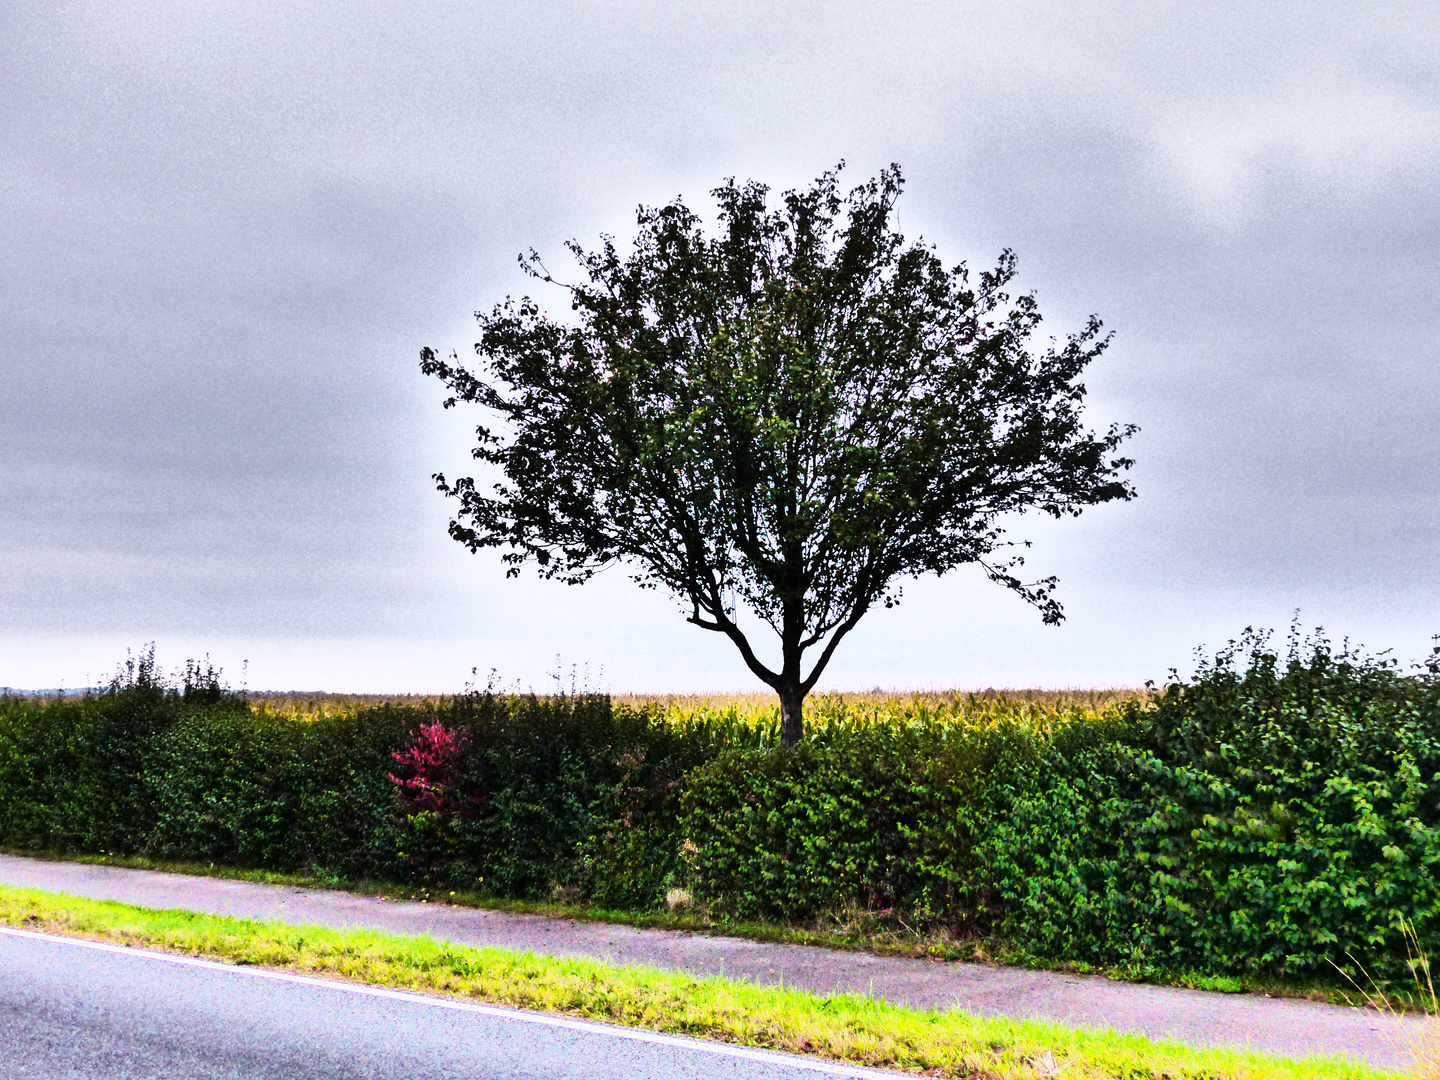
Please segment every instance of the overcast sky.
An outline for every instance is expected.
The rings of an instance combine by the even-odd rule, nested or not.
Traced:
[[[484,3],[70,3],[6,0],[0,21],[0,686],[79,686],[108,676],[126,649],[154,639],[164,666],[206,653],[253,688],[452,692],[477,668],[543,691],[555,666],[612,691],[749,688],[753,681],[728,642],[684,623],[676,604],[610,573],[582,589],[504,576],[496,555],[470,556],[444,535],[449,509],[428,476],[463,471],[474,416],[440,410],[441,389],[418,374],[419,348],[470,350],[475,310],[528,288],[514,257],[533,245],[559,264],[563,240],[631,230],[636,206],[682,195],[695,206],[727,175],[797,187],[843,158],[856,184],[893,160],[905,170],[900,226],[977,267],[1011,247],[1056,336],[1099,312],[1116,341],[1087,378],[1093,422],[1134,421],[1137,499],[1058,524],[1022,518],[1011,532],[1035,540],[1029,570],[1058,574],[1069,619],[1059,629],[973,571],[911,585],[900,608],[871,614],[839,651],[825,683],[838,688],[1136,685],[1255,624],[1283,627],[1291,618],[1418,660],[1440,625],[1440,12],[1433,3],[1328,4]]]

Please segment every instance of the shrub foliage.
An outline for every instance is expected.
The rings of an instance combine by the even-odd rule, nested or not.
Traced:
[[[623,707],[602,696],[463,695],[418,707],[385,705],[314,719],[270,712],[202,681],[176,688],[133,678],[105,693],[55,702],[0,698],[0,843],[14,849],[120,853],[474,889],[504,898],[564,896],[628,910],[658,907],[669,888],[683,887],[722,917],[803,921],[857,906],[908,925],[1002,937],[1038,955],[1105,965],[1281,975],[1323,975],[1352,955],[1380,974],[1404,973],[1403,921],[1435,952],[1440,901],[1440,669],[1403,673],[1392,663],[1312,640],[1281,655],[1264,635],[1248,633],[1186,680],[1176,678],[1135,700],[1101,709],[973,699],[953,704],[813,701],[807,738],[781,746],[777,713]]]

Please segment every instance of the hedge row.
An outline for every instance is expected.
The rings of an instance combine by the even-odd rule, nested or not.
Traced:
[[[1387,662],[1332,651],[1323,640],[1282,659],[1257,635],[1142,700],[1098,712],[973,703],[961,708],[831,706],[815,713],[810,735],[794,749],[777,746],[773,717],[750,723],[734,715],[680,718],[617,706],[604,697],[455,697],[426,710],[388,706],[315,720],[278,716],[215,689],[132,685],[66,702],[0,701],[0,842],[9,847],[126,853],[355,878],[428,881],[518,898],[564,893],[619,908],[648,909],[679,885],[735,917],[800,920],[854,906],[960,932],[999,934],[1038,954],[1087,962],[1232,973],[1325,974],[1351,954],[1386,975],[1404,971],[1400,923],[1413,923],[1429,949],[1440,927],[1440,674],[1434,666],[1407,676]]]

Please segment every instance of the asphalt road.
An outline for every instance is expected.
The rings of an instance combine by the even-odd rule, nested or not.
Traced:
[[[212,1080],[390,1080],[402,1076],[409,1080],[609,1080],[817,1080],[821,1077],[882,1077],[896,1075],[590,1023],[233,966],[7,929],[0,931],[0,1075],[9,1080]]]
[[[585,956],[614,962],[733,977],[827,993],[861,993],[920,1008],[961,1008],[980,1014],[1044,1019],[1178,1040],[1191,1045],[1246,1047],[1294,1056],[1344,1053],[1385,1069],[1409,1069],[1421,1022],[1358,1009],[1253,995],[1234,995],[1122,983],[1100,978],[983,965],[876,957],[861,953],[486,911],[438,904],[396,903],[339,891],[304,889],[0,855],[0,884],[27,886],[141,905],[336,927],[362,927],[559,956]]]

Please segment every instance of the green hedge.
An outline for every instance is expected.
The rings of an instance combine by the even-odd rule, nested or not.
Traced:
[[[1110,965],[1322,976],[1353,955],[1390,974],[1406,970],[1398,925],[1410,921],[1433,948],[1440,909],[1440,681],[1434,668],[1404,677],[1389,663],[1333,652],[1323,640],[1283,661],[1255,634],[1184,682],[1176,680],[1149,698],[1096,717],[1055,715],[1040,722],[1001,715],[968,722],[914,715],[905,724],[832,726],[797,748],[729,753],[695,771],[686,787],[682,828],[695,849],[690,862],[695,889],[746,916],[804,918],[848,902],[898,909],[907,919],[1001,934],[1038,954]]]
[[[1253,634],[1186,679],[1105,712],[974,702],[952,708],[816,703],[809,737],[793,749],[778,746],[773,715],[752,723],[731,713],[684,717],[620,707],[603,697],[458,697],[425,708],[387,706],[314,720],[275,715],[211,687],[202,693],[145,683],[55,704],[0,699],[0,843],[16,848],[118,853],[467,887],[506,897],[575,896],[616,908],[651,909],[676,885],[733,917],[805,921],[849,906],[879,912],[910,925],[1001,936],[1039,955],[1128,967],[1324,976],[1351,954],[1385,975],[1404,971],[1399,924],[1413,922],[1427,948],[1435,946],[1440,906],[1440,671],[1400,674],[1392,663],[1333,651],[1321,640],[1282,658]],[[424,799],[395,780],[431,779]],[[425,767],[426,730],[443,736]]]
[[[391,750],[404,741],[412,719],[396,710],[377,710],[349,717],[297,722],[254,712],[240,698],[198,702],[162,688],[141,687],[42,705],[13,697],[0,702],[0,841],[12,848],[131,854],[288,870],[320,868],[338,874],[382,873],[397,866],[393,799],[385,768]]]
[[[612,708],[606,697],[544,699],[474,695],[437,703],[433,710],[387,706],[314,719],[254,710],[238,696],[198,701],[165,687],[141,686],[45,704],[14,698],[0,699],[0,843],[12,848],[129,854],[349,878],[369,877],[477,886],[503,896],[540,897],[559,887],[625,907],[651,903],[679,863],[673,825],[685,754],[707,742],[660,722],[654,714]],[[461,787],[484,796],[484,812],[469,820],[450,815],[407,814],[390,776],[404,771],[394,758],[431,721],[471,733]],[[638,844],[622,824],[626,813],[643,820],[642,836],[669,822],[654,843]]]

